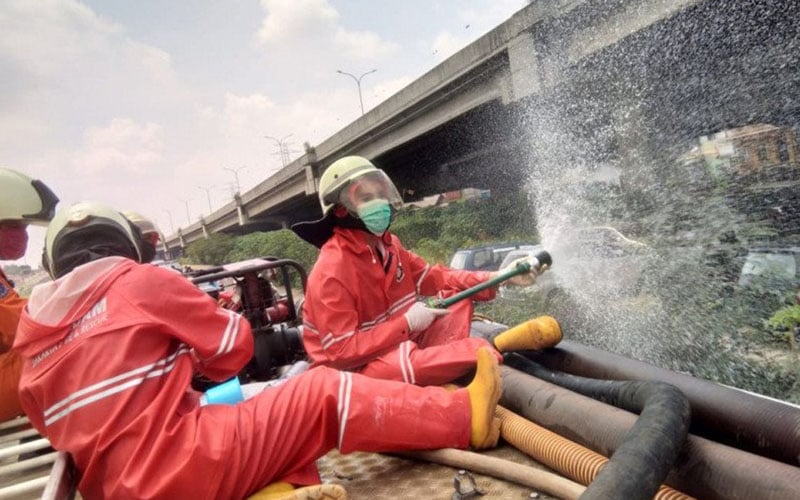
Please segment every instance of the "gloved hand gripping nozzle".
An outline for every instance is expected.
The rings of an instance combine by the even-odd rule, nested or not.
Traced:
[[[484,282],[445,299],[435,298],[431,298],[426,301],[427,307],[441,309],[446,308],[455,303],[471,296],[485,289],[496,285],[519,275],[529,275],[533,274],[533,279],[529,284],[535,281],[535,276],[552,266],[552,257],[545,249],[533,256],[517,259],[501,270],[492,278]]]

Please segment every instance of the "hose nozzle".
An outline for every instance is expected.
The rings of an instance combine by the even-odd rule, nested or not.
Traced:
[[[545,250],[542,250],[534,256],[536,263],[532,266],[538,271],[544,266],[548,267],[548,268],[552,266],[552,258],[549,252]]]

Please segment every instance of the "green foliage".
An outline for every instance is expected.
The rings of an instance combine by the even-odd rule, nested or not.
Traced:
[[[221,265],[227,263],[227,257],[234,246],[234,237],[223,233],[216,233],[211,235],[208,239],[202,239],[192,243],[186,248],[186,255],[189,262],[193,264],[212,265]]]
[[[392,225],[392,232],[398,236],[405,246],[432,263],[446,263],[458,248],[499,241],[528,241],[535,242],[539,240],[533,209],[523,192],[506,193],[501,197],[477,200],[470,200],[452,203],[445,207],[431,207],[414,210],[400,211]]]
[[[442,242],[432,239],[424,238],[419,240],[416,245],[412,250],[415,253],[425,259],[428,263],[433,264],[437,263],[442,264],[446,264],[449,260],[453,252],[450,246]]]
[[[187,248],[186,264],[220,265],[260,257],[272,257],[296,260],[307,269],[311,267],[317,258],[318,250],[298,237],[288,229],[269,232],[258,232],[236,237],[220,233],[211,235],[208,239],[200,240],[192,243]]]
[[[791,306],[785,307],[775,312],[767,321],[767,327],[780,330],[791,330],[797,326],[800,326],[800,305],[793,305]]]
[[[304,241],[291,231],[285,229],[277,231],[253,233],[236,238],[233,247],[227,256],[229,263],[259,257],[269,256],[284,259],[297,260],[307,271],[312,267],[318,255],[318,249]]]
[[[510,326],[517,325],[537,316],[549,313],[540,302],[532,303],[529,301],[507,300],[499,297],[494,300],[487,302],[476,302],[474,305],[476,314],[486,317],[494,321]]]

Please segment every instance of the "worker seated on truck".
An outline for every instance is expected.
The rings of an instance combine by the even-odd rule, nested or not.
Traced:
[[[71,453],[80,477],[78,489],[85,498],[233,499],[246,497],[270,484],[315,485],[320,481],[314,462],[330,450],[386,452],[417,449],[492,447],[500,435],[494,412],[500,393],[500,372],[495,358],[488,350],[479,352],[476,376],[467,387],[453,391],[376,379],[323,367],[314,368],[235,405],[201,404],[201,396],[190,384],[194,369],[216,382],[234,377],[253,356],[253,338],[247,318],[223,308],[182,276],[167,269],[141,264],[138,229],[112,207],[85,201],[58,212],[47,230],[43,262],[54,281],[35,286],[20,323],[15,346],[24,359],[20,388],[21,403],[35,428],[49,439],[55,449]],[[310,494],[287,492],[287,498],[311,498]]]
[[[19,172],[5,168],[0,168],[0,260],[16,260],[24,257],[28,244],[27,226],[31,224],[45,225],[53,216],[58,199],[46,185]],[[20,315],[27,301],[15,291],[13,282],[0,269],[0,422],[8,420],[23,414],[19,401],[18,386],[22,363],[18,354],[12,348]]]
[[[389,228],[396,211],[402,204],[397,189],[387,175],[362,156],[349,156],[336,161],[327,168],[320,179],[319,198],[324,217],[318,221],[295,224],[292,228],[300,237],[320,248],[319,257],[308,278],[303,308],[305,349],[315,364],[356,372],[373,377],[404,381],[419,385],[436,385],[452,381],[474,369],[477,350],[491,345],[486,339],[469,337],[473,301],[463,300],[446,309],[428,308],[420,299],[426,296],[446,297],[486,281],[517,266],[518,261],[498,272],[452,270],[441,265],[432,265],[405,248]],[[542,337],[560,339],[560,330],[554,318],[542,317],[527,330],[502,335],[495,339],[493,353],[498,360],[502,360],[500,352],[507,349],[533,349],[542,347]],[[530,272],[510,278],[509,284],[524,286],[534,284],[538,272],[532,268]],[[497,288],[488,288],[472,296],[473,300],[492,300]]]

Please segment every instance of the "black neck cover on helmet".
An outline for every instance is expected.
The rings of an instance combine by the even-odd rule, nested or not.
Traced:
[[[372,234],[361,219],[348,212],[343,215],[336,215],[337,209],[335,208],[328,211],[323,218],[315,221],[297,223],[291,226],[291,229],[302,239],[320,249],[324,244],[333,234],[333,228],[336,226],[347,228],[360,230]],[[392,207],[392,221],[393,221],[397,211]]]
[[[362,230],[362,231],[369,232],[363,221],[359,218],[347,212],[345,216],[335,216],[334,221],[335,225],[346,228]]]
[[[321,219],[314,221],[302,222],[292,225],[291,228],[299,237],[318,248],[321,248],[324,244],[333,234],[335,226],[344,227],[368,231],[363,222],[359,218],[355,217],[348,213],[343,216],[335,215],[336,209],[328,211]]]
[[[56,280],[81,265],[109,256],[119,256],[128,258],[138,262],[139,258],[137,251],[125,234],[118,230],[109,230],[109,226],[101,225],[90,225],[71,230],[58,236],[52,251],[53,261],[50,266],[46,266]]]
[[[141,260],[142,263],[150,263],[155,258],[157,251],[155,245],[145,240],[140,240],[140,247],[142,255]]]

